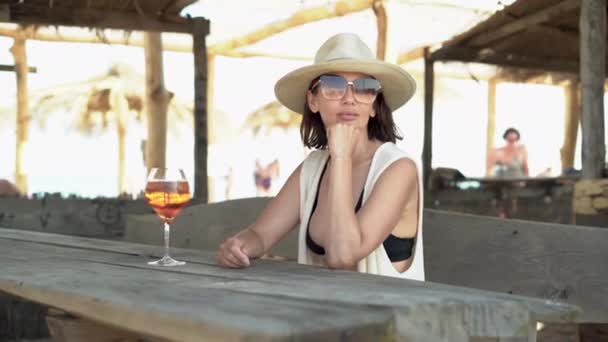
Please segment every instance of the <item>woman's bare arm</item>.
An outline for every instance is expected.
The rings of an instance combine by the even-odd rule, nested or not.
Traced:
[[[299,220],[300,194],[299,184],[301,168],[301,163],[290,176],[282,188],[276,196],[272,198],[253,224],[249,227],[224,241],[220,246],[217,256],[218,264],[228,267],[244,267],[249,265],[249,259],[261,257],[266,252],[292,229],[295,227]]]
[[[334,161],[330,175],[329,191],[330,209],[332,216],[327,240],[325,241],[326,261],[329,267],[336,268],[353,268],[357,262],[371,253],[392,231],[401,219],[409,215],[418,215],[418,190],[417,169],[413,161],[403,158],[392,163],[380,176],[365,204],[356,215],[352,206],[352,186],[349,161]],[[416,235],[416,225],[412,225],[406,233],[407,237],[412,237]],[[414,223],[418,220],[406,220]]]

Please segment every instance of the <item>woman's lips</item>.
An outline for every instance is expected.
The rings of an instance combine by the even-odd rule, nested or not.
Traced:
[[[338,113],[338,117],[342,120],[347,121],[352,121],[357,119],[358,115],[357,113],[349,112],[341,112],[343,113]]]

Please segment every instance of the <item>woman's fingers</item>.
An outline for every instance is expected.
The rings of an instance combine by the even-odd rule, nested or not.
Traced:
[[[238,239],[230,238],[221,244],[216,258],[218,263],[220,265],[232,268],[241,268],[246,267],[250,265],[249,257],[243,252],[242,248],[242,244]]]
[[[241,250],[242,246],[234,245],[233,245],[231,249],[232,255],[234,255],[239,263],[243,266],[249,266],[250,262],[248,256]]]

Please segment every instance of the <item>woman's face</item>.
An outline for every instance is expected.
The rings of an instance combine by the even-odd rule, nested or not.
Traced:
[[[517,133],[515,132],[509,132],[507,135],[505,140],[510,144],[515,144],[519,139],[519,137]]]
[[[314,115],[320,115],[325,127],[328,127],[338,123],[344,123],[357,126],[363,128],[367,127],[368,122],[370,118],[376,115],[373,111],[373,104],[378,91],[373,89],[379,86],[379,82],[367,75],[361,73],[343,72],[336,72],[329,74],[325,74],[331,77],[322,77],[316,86],[313,84],[314,93],[309,90],[307,94],[308,104]],[[346,85],[346,92],[342,95],[340,90],[344,88],[344,80],[347,82],[353,82],[357,80],[357,84],[350,85]],[[357,90],[353,89],[357,86]]]

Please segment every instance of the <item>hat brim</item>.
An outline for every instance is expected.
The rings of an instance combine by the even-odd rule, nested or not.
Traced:
[[[304,113],[306,98],[306,93],[312,80],[326,73],[337,72],[354,72],[361,73],[375,77],[381,83],[383,96],[389,108],[394,111],[406,103],[414,95],[416,88],[416,84],[412,76],[400,67],[394,64],[376,60],[357,60],[345,59],[310,65],[295,70],[287,74],[277,81],[274,88],[275,94],[280,103],[291,110],[298,113]]]

